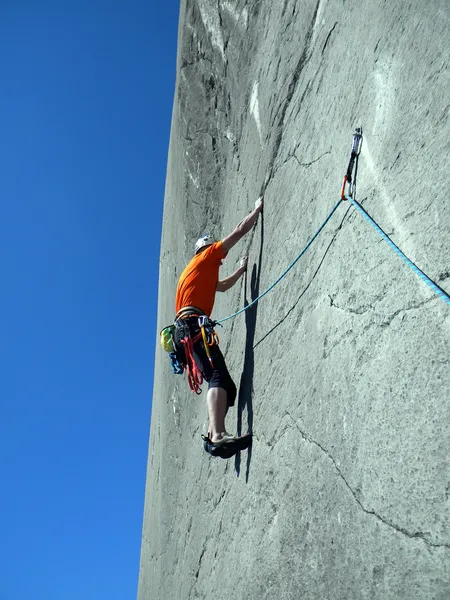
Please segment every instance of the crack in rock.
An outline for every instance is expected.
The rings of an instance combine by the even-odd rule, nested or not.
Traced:
[[[334,302],[334,297],[330,295],[328,295],[328,296],[330,300],[330,306],[334,307],[345,312],[348,312],[352,314],[360,315],[365,313],[369,311],[369,310],[373,310],[373,306],[369,305],[365,305],[355,309],[347,307],[340,306]]]
[[[199,557],[197,570],[195,574],[195,579],[192,584],[189,594],[190,598],[197,584],[200,570],[204,554],[205,554],[206,550],[206,542],[204,542],[201,552]]]
[[[285,162],[291,158],[293,158],[297,161],[300,166],[307,168],[317,162],[322,158],[327,155],[331,154],[331,151],[327,151],[321,155],[317,158],[311,161],[312,162],[303,163],[299,160],[295,153],[289,156],[286,160]]]
[[[226,490],[223,490],[219,498],[214,504],[213,508],[211,512],[215,511],[220,504],[222,500],[225,496],[226,492]]]
[[[436,296],[432,296],[432,297],[422,301],[422,302],[413,303],[408,306],[404,306],[404,307],[397,310],[391,315],[386,319],[380,323],[372,323],[364,329],[368,329],[370,326],[375,325],[384,329],[389,326],[392,322],[400,313],[404,312],[408,312],[411,310],[416,310],[422,307],[436,299]]]
[[[321,54],[323,55],[330,38],[338,23],[336,21],[329,33],[322,48],[322,50]]]
[[[202,564],[203,557],[206,551],[206,542],[203,546],[199,559],[198,564],[198,566],[195,577],[198,579],[199,573],[201,566],[201,562]]]
[[[245,16],[245,22],[244,26],[247,30],[248,22],[247,24],[248,18],[248,3],[245,1],[242,7],[237,18],[234,26],[228,37],[224,42],[224,52],[226,52],[229,44],[235,33],[243,15]],[[253,8],[261,4],[262,0],[258,0],[257,2],[253,2],[252,5]]]
[[[435,548],[443,548],[450,549],[450,543],[436,543],[429,540],[424,533],[420,531],[410,532],[405,528],[396,524],[375,512],[373,509],[369,510],[362,503],[342,472],[333,456],[329,453],[327,449],[318,442],[309,437],[299,426],[297,422],[288,411],[287,414],[300,434],[303,439],[319,448],[328,458],[332,463],[340,477],[361,509],[367,514],[374,516],[378,520],[385,525],[389,527],[411,539],[417,539],[423,541],[427,546]]]
[[[205,135],[209,136],[213,141],[215,139],[213,135],[209,132],[205,130],[197,129],[197,130],[193,132],[193,135],[188,132],[187,132],[184,137],[185,141],[192,142],[196,141],[200,136]]]
[[[294,18],[296,11],[296,6],[294,3],[290,18],[289,19],[282,32],[283,37],[286,33],[289,27],[291,27],[294,22],[295,22]],[[286,11],[287,3],[286,3],[283,9],[282,16],[283,17]]]
[[[379,327],[383,329],[389,327],[392,322],[400,313],[404,313],[421,308],[436,299],[434,296],[421,302],[413,303],[405,307],[400,308],[386,318],[381,322],[372,322],[364,328],[364,332],[374,326]],[[375,310],[375,304],[386,297],[383,295],[378,295],[375,297],[370,305],[364,305],[357,308],[352,308],[339,305],[334,301],[334,296],[328,295],[330,302],[330,306],[351,314],[361,315],[371,311]],[[336,344],[331,348],[334,348]]]
[[[304,49],[295,67],[281,111],[276,128],[277,132],[271,158],[268,165],[268,174],[264,186],[264,191],[274,174],[275,163],[279,152],[284,131],[284,125],[286,114],[293,98],[297,85],[304,68],[308,63],[310,56],[310,46],[320,2],[322,0],[318,0],[309,26],[306,35]]]
[[[208,62],[211,66],[212,68],[212,60],[208,57],[207,57],[205,53],[202,52],[197,55],[198,56],[198,60],[194,61],[189,61],[186,59],[182,59],[182,61],[180,67],[180,72],[187,68],[187,67],[194,66],[201,62],[202,61]]]
[[[426,300],[417,303],[413,303],[408,306],[401,308],[397,310],[384,321],[380,325],[381,328],[385,328],[389,326],[396,316],[403,312],[408,312],[412,310],[416,310],[422,307],[436,299],[436,295]]]

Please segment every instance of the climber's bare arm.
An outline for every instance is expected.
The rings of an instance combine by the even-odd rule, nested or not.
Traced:
[[[233,232],[222,240],[223,248],[226,253],[247,233],[252,229],[256,222],[260,213],[263,209],[263,197],[261,196],[255,203],[255,207],[253,211],[237,225]]]
[[[240,262],[240,267],[231,275],[220,281],[218,281],[217,285],[216,290],[220,292],[224,292],[231,288],[245,272],[247,268],[248,257],[243,257]]]

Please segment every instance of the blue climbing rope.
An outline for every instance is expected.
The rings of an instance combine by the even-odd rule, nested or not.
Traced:
[[[341,198],[331,211],[317,231],[304,248],[293,261],[272,285],[246,306],[238,311],[227,317],[214,322],[220,324],[230,319],[235,317],[248,309],[259,301],[264,296],[274,288],[287,274],[295,265],[298,261],[305,253],[319,235],[333,215],[343,200]]]
[[[341,203],[346,200],[350,202],[378,232],[387,243],[418,276],[443,300],[450,306],[450,295],[433,281],[402,252],[382,229],[356,200],[356,179],[359,156],[361,152],[363,134],[362,127],[356,128],[354,135],[350,159],[346,174],[344,178],[341,190],[341,197],[320,227],[304,248],[287,268],[272,285],[250,303],[238,311],[223,319],[214,322],[220,324],[239,315],[255,304],[278,284],[294,266],[305,253],[319,235]],[[346,187],[348,187],[348,192],[346,195]]]
[[[424,273],[417,265],[411,261],[389,237],[359,203],[349,195],[345,195],[345,199],[349,201],[378,232],[387,243],[418,276],[445,302],[450,306],[450,296]]]

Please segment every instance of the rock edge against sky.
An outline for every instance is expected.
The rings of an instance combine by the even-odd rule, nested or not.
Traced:
[[[444,600],[450,596],[449,533],[449,308],[399,259],[353,208],[343,204],[313,246],[283,281],[254,308],[228,322],[219,333],[229,368],[239,388],[239,400],[227,419],[230,431],[254,430],[253,450],[228,461],[214,460],[203,452],[200,435],[206,431],[205,395],[193,397],[184,379],[171,373],[167,356],[157,347],[138,599],[142,600],[199,599],[361,600],[366,599]],[[262,189],[266,195],[265,211],[254,232],[231,251],[221,270],[231,274],[243,253],[250,256],[247,278],[228,292],[217,296],[213,317],[223,319],[271,285],[306,244],[338,199],[355,126],[363,126],[365,137],[358,173],[358,199],[407,254],[448,292],[450,285],[450,224],[448,200],[450,5],[445,0],[428,3],[372,0],[249,2],[190,0],[181,3],[176,87],[168,162],[160,268],[158,326],[163,327],[173,319],[175,285],[198,236],[207,232],[221,239],[249,212]]]

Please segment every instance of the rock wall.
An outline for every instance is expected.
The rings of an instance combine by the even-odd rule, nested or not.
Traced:
[[[239,401],[226,420],[229,431],[254,430],[253,449],[227,461],[212,458],[202,450],[200,434],[206,431],[205,395],[192,396],[184,379],[171,373],[168,359],[157,344],[138,600],[195,599],[289,600],[444,599],[450,598],[449,468],[449,308],[396,255],[352,207],[343,203],[312,247],[278,286],[247,312],[227,322],[219,332],[229,368],[239,388]],[[358,172],[358,199],[407,254],[444,289],[450,290],[449,143],[450,72],[449,67],[450,6],[448,1],[301,0],[182,0],[180,17],[177,79],[168,163],[160,269],[158,326],[172,322],[176,282],[201,233],[223,238],[251,209],[261,190],[265,193],[265,212],[253,232],[234,248],[222,267],[222,276],[232,273],[244,253],[250,256],[248,275],[229,292],[217,295],[213,318],[225,318],[271,285],[305,245],[338,200],[355,127],[362,125],[365,134]]]

